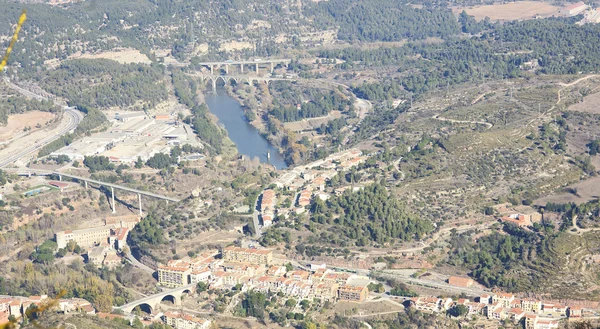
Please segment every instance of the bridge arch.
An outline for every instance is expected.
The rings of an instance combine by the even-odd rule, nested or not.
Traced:
[[[173,294],[168,294],[164,296],[163,296],[160,301],[159,303],[165,301],[170,301],[175,305],[179,304],[178,303],[178,297]]]
[[[152,314],[152,312],[155,307],[154,307],[147,303],[142,303],[138,305],[135,307],[139,307],[139,309],[143,312],[150,314]]]

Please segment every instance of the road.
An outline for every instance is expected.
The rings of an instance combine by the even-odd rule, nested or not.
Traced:
[[[155,272],[153,269],[140,262],[139,262],[130,252],[126,254],[126,258],[133,266],[141,269],[145,271],[151,275]]]
[[[19,145],[18,149],[10,149],[10,143],[17,141],[13,139],[10,140],[9,147],[2,152],[0,150],[0,154],[4,153],[5,154],[0,161],[0,168],[4,167],[34,153],[42,148],[46,145],[58,139],[76,128],[83,118],[83,114],[73,107],[64,106],[64,115],[58,127],[47,132],[46,136],[41,139],[34,141],[23,146]],[[14,84],[6,77],[4,77],[4,82],[11,88],[27,97],[34,98],[38,100],[47,100],[47,98],[33,93]]]
[[[406,275],[400,271],[390,270],[385,270],[380,274],[385,277],[389,277],[397,279],[406,284],[426,286],[450,292],[457,293],[466,293],[470,295],[478,296],[486,292],[485,290],[475,287],[464,288],[450,285],[444,282],[436,282],[417,278],[413,278],[408,275]]]
[[[57,128],[48,132],[50,135],[32,144],[26,146],[14,154],[8,156],[0,161],[0,168],[4,167],[34,153],[42,148],[46,145],[58,139],[76,128],[83,118],[82,114],[74,108],[66,107],[63,120]]]
[[[258,205],[258,201],[259,197],[257,197],[254,204],[252,219],[253,221],[255,231],[255,235],[256,237],[260,237],[262,235],[262,231],[259,226],[259,222],[258,218],[259,216]]]
[[[20,175],[30,174],[39,175],[53,175],[70,178],[82,182],[86,182],[106,187],[110,187],[116,189],[138,194],[153,198],[158,199],[174,202],[179,202],[182,200],[174,198],[156,194],[151,192],[139,190],[116,184],[104,182],[85,177],[78,176],[55,171],[52,171],[36,169],[25,168],[21,170],[10,169],[10,171],[16,171]]]

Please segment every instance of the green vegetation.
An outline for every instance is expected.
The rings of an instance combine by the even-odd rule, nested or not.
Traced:
[[[72,265],[66,266],[62,264],[52,264],[47,262],[37,263],[32,263],[28,261],[14,261],[9,264],[3,265],[7,272],[11,274],[10,279],[0,277],[0,294],[6,295],[25,296],[45,294],[52,296],[62,294],[62,298],[80,297],[90,301],[101,312],[111,312],[115,299],[129,298],[126,291],[122,291],[119,285],[108,270],[99,271],[92,266],[84,266],[80,260],[76,260]],[[114,284],[108,281],[114,280]],[[102,279],[101,276],[108,280]]]
[[[260,292],[248,291],[244,296],[241,302],[238,307],[233,313],[239,316],[250,317],[255,317],[262,320],[265,316],[265,312],[266,296]]]
[[[169,155],[162,153],[157,153],[147,160],[146,165],[152,168],[157,169],[163,169],[169,167],[173,162],[172,163],[172,159]],[[175,161],[176,163],[176,158]]]
[[[49,264],[55,259],[54,254],[57,248],[56,242],[48,240],[42,244],[30,255],[30,259],[38,263]]]
[[[132,245],[138,247],[143,248],[148,245],[156,245],[165,244],[167,241],[164,236],[164,231],[161,226],[162,217],[155,212],[150,212],[147,216],[140,221],[131,232],[129,236],[129,239]]]
[[[4,186],[6,184],[12,181],[10,176],[7,172],[0,169],[0,186]]]
[[[220,153],[223,145],[223,136],[222,132],[211,120],[208,114],[209,110],[205,103],[198,104],[196,96],[198,85],[192,78],[186,76],[180,71],[173,71],[172,78],[175,90],[175,94],[178,98],[179,102],[187,106],[191,109],[192,115],[187,117],[184,121],[192,126],[197,136],[203,141],[210,145],[215,153]]]
[[[92,173],[99,171],[108,170],[114,170],[115,168],[114,164],[111,163],[109,158],[105,156],[85,156],[83,163],[90,171]]]
[[[222,149],[224,136],[221,130],[214,124],[213,124],[208,115],[208,108],[205,103],[199,105],[195,105],[191,110],[192,112],[192,116],[187,118],[186,122],[191,124],[197,136],[203,141],[209,144],[216,153],[220,153]]]
[[[315,25],[320,28],[324,28],[339,25],[338,38],[343,40],[374,41],[399,41],[405,39],[416,40],[431,37],[440,37],[444,38],[459,33],[459,26],[452,12],[448,9],[427,8],[419,9],[410,6],[408,2],[402,1],[371,0],[358,2],[347,0],[332,0],[325,2],[320,2],[312,7],[308,15],[315,15]]]
[[[56,95],[68,99],[69,105],[81,108],[106,108],[114,106],[129,107],[141,102],[147,107],[152,108],[159,102],[167,99],[167,92],[165,86],[162,82],[162,69],[159,65],[121,64],[115,61],[103,59],[77,59],[63,62],[60,67],[37,79],[37,81],[43,88]]]
[[[337,92],[332,91],[327,94],[314,95],[311,101],[302,104],[299,111],[296,106],[282,107],[282,106],[274,108],[269,114],[281,121],[284,122],[298,121],[307,118],[319,117],[327,115],[334,110],[345,112],[353,103],[353,99],[349,99]]]
[[[488,287],[498,286],[511,291],[531,291],[540,286],[545,279],[555,274],[555,270],[562,260],[555,254],[554,245],[559,235],[553,232],[552,226],[548,224],[539,227],[540,233],[533,232],[519,228],[511,224],[505,224],[503,234],[492,234],[479,238],[476,244],[470,242],[467,234],[454,234],[450,241],[452,252],[447,261],[451,264],[465,267],[472,270],[471,276],[481,283]],[[529,274],[524,275],[523,271]]]
[[[467,306],[460,304],[458,304],[448,310],[447,313],[452,316],[457,317],[462,317],[469,313],[468,312],[469,310]]]
[[[403,205],[396,198],[391,198],[383,183],[375,183],[358,192],[345,191],[343,195],[332,198],[325,203],[316,197],[311,206],[311,221],[328,227],[328,232],[321,242],[342,245],[352,240],[357,246],[364,246],[372,243],[383,244],[392,243],[398,241],[410,241],[414,239],[420,239],[433,230],[433,223],[408,213]]]

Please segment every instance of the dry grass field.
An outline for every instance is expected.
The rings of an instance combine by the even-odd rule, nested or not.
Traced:
[[[76,59],[80,58],[89,59],[110,59],[118,62],[122,64],[138,63],[149,64],[151,63],[150,59],[145,55],[138,50],[134,49],[119,49],[119,50],[97,53],[99,54],[83,54],[77,53],[69,57],[71,59]]]
[[[55,116],[54,114],[47,112],[35,111],[31,111],[23,114],[9,115],[7,126],[0,126],[0,142],[10,139],[16,136],[17,134],[22,133],[25,127],[31,127],[33,130],[37,124],[44,126],[46,122],[53,120]]]
[[[583,102],[576,103],[572,105],[567,108],[571,111],[575,111],[589,113],[600,114],[600,92],[598,92],[585,97],[584,96]]]
[[[470,7],[457,7],[453,8],[453,11],[458,14],[464,10],[470,15],[474,16],[477,20],[481,20],[488,16],[493,21],[498,20],[509,21],[513,20],[532,19],[536,16],[550,16],[557,13],[560,8],[549,3],[533,1],[523,1],[514,3],[487,5]]]

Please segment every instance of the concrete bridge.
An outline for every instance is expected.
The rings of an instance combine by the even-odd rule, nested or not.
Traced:
[[[233,81],[237,84],[247,83],[247,84],[251,85],[255,82],[268,84],[272,81],[293,81],[298,80],[294,78],[276,77],[263,77],[243,75],[212,75],[198,74],[194,74],[194,76],[200,78],[202,83],[207,83],[210,81],[212,85],[212,90],[216,92],[217,83],[220,79],[225,84],[229,83]]]
[[[142,214],[142,195],[145,196],[157,199],[174,202],[180,202],[180,199],[173,198],[164,196],[147,191],[143,191],[112,183],[104,182],[85,177],[67,174],[59,172],[36,169],[25,168],[23,169],[14,169],[8,168],[4,171],[15,172],[20,176],[53,176],[51,175],[58,176],[60,181],[65,177],[84,183],[87,189],[89,183],[110,188],[111,192],[112,208],[112,212],[116,213],[115,193],[114,189],[135,193],[138,195],[138,200],[139,206],[138,206],[140,217]]]
[[[157,309],[160,303],[165,300],[171,301],[174,305],[179,306],[181,305],[181,299],[184,294],[188,294],[195,291],[196,283],[190,284],[177,288],[172,289],[159,293],[142,298],[119,307],[114,307],[113,310],[121,310],[125,313],[130,313],[138,306],[144,311],[150,313],[154,310]]]
[[[261,65],[269,67],[271,73],[273,73],[275,65],[282,64],[287,67],[291,60],[292,59],[254,59],[256,60],[234,61],[230,60],[226,61],[208,62],[202,62],[198,64],[200,65],[209,68],[211,75],[214,74],[214,70],[219,68],[224,67],[226,74],[229,74],[229,66],[231,65],[240,67],[240,72],[243,73],[244,71],[244,66],[250,67],[254,67],[255,72],[259,74],[259,68]]]

